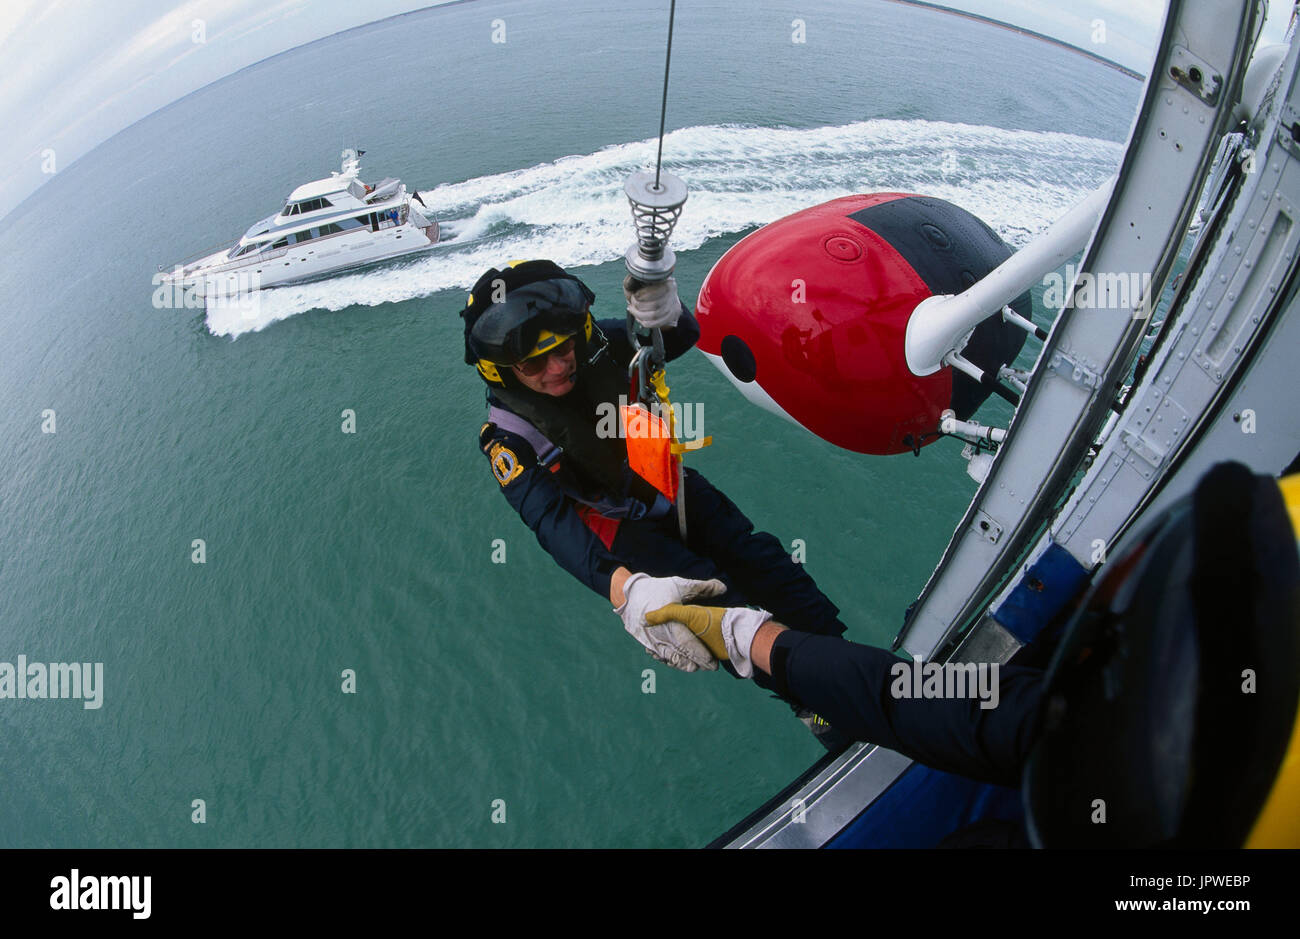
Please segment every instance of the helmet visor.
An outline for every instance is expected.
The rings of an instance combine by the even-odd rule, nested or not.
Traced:
[[[553,345],[578,332],[586,321],[588,300],[577,281],[569,279],[553,279],[525,285],[514,289],[504,301],[494,304],[480,316],[474,324],[470,337],[473,348],[479,357],[499,365],[515,365],[548,349],[539,347],[544,333],[549,333]]]

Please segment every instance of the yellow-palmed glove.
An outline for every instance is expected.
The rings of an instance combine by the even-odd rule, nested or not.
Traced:
[[[614,611],[622,619],[625,628],[656,660],[686,672],[718,669],[717,661],[706,646],[683,624],[671,618],[652,624],[646,622],[646,613],[669,606],[719,596],[727,590],[725,584],[719,580],[701,581],[678,577],[651,577],[640,571],[629,576],[623,586],[625,602]]]
[[[670,604],[644,614],[648,625],[658,625],[672,621],[681,622],[707,647],[714,657],[720,660],[728,660],[729,656],[722,636],[721,623],[728,608],[675,604]]]
[[[761,609],[712,607],[673,603],[646,613],[644,618],[648,624],[655,625],[671,621],[683,624],[700,640],[717,659],[731,661],[739,677],[749,677],[754,672],[749,653],[755,636],[760,626],[772,618],[771,614]]]

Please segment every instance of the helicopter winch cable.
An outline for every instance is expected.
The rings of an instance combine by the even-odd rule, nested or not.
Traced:
[[[672,37],[675,14],[675,0],[671,0],[669,24],[661,109],[661,116],[656,164],[655,187],[657,191],[660,187],[660,173],[662,158],[663,141],[665,132],[666,112],[671,56]]]

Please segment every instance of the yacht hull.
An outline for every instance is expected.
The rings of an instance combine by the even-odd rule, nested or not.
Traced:
[[[177,269],[162,276],[163,283],[197,290],[204,294],[231,295],[274,286],[280,286],[317,279],[395,259],[418,254],[439,246],[437,224],[424,228],[406,225],[375,232],[365,230],[348,232],[276,251],[269,257],[261,257],[242,263],[224,261],[224,252],[210,256],[185,269]]]

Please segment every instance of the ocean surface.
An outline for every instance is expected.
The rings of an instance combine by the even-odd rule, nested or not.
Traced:
[[[573,268],[597,293],[597,315],[621,315],[622,254],[634,238],[622,184],[629,172],[654,165],[668,3],[475,1],[380,22],[307,45],[240,71],[134,124],[61,172],[0,225],[0,663],[102,662],[99,708],[73,700],[0,699],[0,847],[676,847],[705,845],[810,765],[823,751],[785,707],[746,681],[655,667],[655,693],[643,693],[649,660],[603,601],[557,567],[502,498],[475,441],[484,413],[482,382],[462,361],[463,292],[485,268],[513,258],[548,257]],[[709,267],[743,235],[790,212],[852,192],[899,190],[934,194],[970,209],[1018,247],[1117,169],[1142,84],[1085,56],[986,24],[885,1],[801,0],[806,42],[795,44],[789,4],[737,1],[678,6],[663,161],[692,188],[674,243],[683,298],[691,304]],[[889,643],[975,490],[953,440],[885,459],[847,453],[747,403],[698,353],[671,366],[674,400],[704,403],[704,430],[716,443],[689,461],[785,545],[803,539],[807,566],[862,643]],[[329,175],[344,147],[363,147],[363,179],[393,175],[420,191],[449,243],[421,258],[264,293],[257,311],[156,308],[152,274],[182,257],[235,239],[301,183]],[[1005,421],[1006,406],[994,402],[979,417]]]

